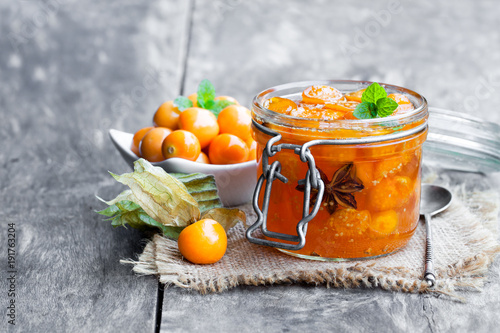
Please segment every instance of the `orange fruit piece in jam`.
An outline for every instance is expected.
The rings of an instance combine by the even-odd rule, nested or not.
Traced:
[[[384,211],[372,214],[371,221],[369,227],[373,234],[373,235],[382,237],[391,234],[396,229],[398,222],[398,214],[393,210]]]
[[[369,193],[368,204],[371,210],[378,211],[384,211],[402,207],[408,200],[413,191],[413,183],[409,177],[401,176],[392,177],[383,179],[380,183],[373,187]]]
[[[342,98],[342,93],[337,89],[329,86],[319,85],[314,85],[304,90],[302,94],[303,102],[313,104],[324,104],[328,102],[332,102],[338,100]]]
[[[363,92],[367,89],[363,89],[350,93],[345,94],[345,98],[349,101],[355,101],[361,103],[361,99]]]
[[[293,110],[289,113],[289,115],[302,118],[309,118],[318,119],[323,117],[321,116],[323,111],[322,106],[318,106],[310,104],[304,103],[299,103],[297,108]]]
[[[266,102],[264,106],[268,109],[279,113],[286,114],[290,114],[290,112],[297,109],[297,104],[291,100],[289,99],[278,97],[273,97],[266,101]]]
[[[325,104],[325,107],[329,109],[344,112],[350,112],[354,111],[354,110],[359,103],[360,102],[354,101],[337,101],[339,102]]]
[[[322,119],[327,120],[337,120],[344,119],[345,117],[345,113],[340,111],[336,111],[327,109],[325,109],[323,113],[323,115]]]
[[[321,105],[315,105],[304,103],[300,103],[297,109],[290,112],[290,115],[295,117],[315,119],[332,120],[338,120],[344,118],[344,112],[341,112],[325,108]]]
[[[397,93],[395,94],[389,94],[387,97],[392,99],[397,102],[397,103],[401,105],[402,104],[411,104],[411,101],[406,96],[402,94],[397,94]]]
[[[360,211],[354,209],[348,208],[346,209],[339,209],[334,212],[329,219],[328,223],[331,228],[335,230],[335,236],[340,237],[345,236],[349,237],[362,234],[368,227],[371,222],[371,217],[369,211],[366,210]]]
[[[409,98],[402,94],[389,94],[387,97],[392,99],[397,102],[399,106],[398,107],[394,112],[393,114],[395,114],[399,112],[403,112],[412,110],[414,109],[413,105],[409,99]]]

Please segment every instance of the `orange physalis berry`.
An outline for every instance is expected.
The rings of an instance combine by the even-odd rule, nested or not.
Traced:
[[[218,122],[220,130],[220,133],[227,133],[235,135],[239,137],[243,140],[246,140],[251,137],[252,131],[251,127],[252,119],[249,110],[245,107],[238,105],[230,105],[225,108],[219,113],[218,118]]]
[[[189,94],[188,99],[192,101],[193,107],[197,107],[198,106],[197,101],[197,93],[194,93],[190,95]]]
[[[143,138],[140,144],[139,149],[142,157],[147,160],[151,162],[157,162],[162,161],[165,159],[162,152],[162,145],[163,141],[172,131],[167,128],[158,127],[150,130]]]
[[[196,161],[200,154],[201,150],[199,141],[196,136],[192,133],[184,130],[176,130],[169,134],[164,140],[162,146],[162,152],[165,159],[174,158],[174,157],[181,158],[193,161]]]
[[[140,151],[139,150],[139,146],[141,141],[147,132],[148,132],[155,127],[146,127],[139,130],[134,134],[133,139],[131,146],[131,150],[139,157],[141,157]]]
[[[214,164],[230,164],[241,163],[247,161],[249,152],[249,149],[246,143],[238,137],[231,134],[224,133],[219,135],[213,139],[210,145],[209,150],[209,157],[210,161]]]
[[[200,163],[209,164],[210,164],[210,161],[207,155],[202,151],[197,159],[196,162]]]
[[[185,110],[180,114],[179,119],[179,125],[180,129],[186,130],[193,133],[198,139],[200,143],[202,149],[210,144],[213,138],[215,138],[219,133],[219,127],[217,119],[213,113],[205,109],[200,108],[196,107],[192,107]]]
[[[231,102],[232,102],[237,105],[239,105],[239,102],[234,98],[230,96],[219,96],[214,98],[215,101],[221,100],[225,100]]]
[[[178,240],[178,248],[183,257],[195,264],[211,264],[220,260],[225,254],[227,247],[227,236],[225,231],[221,224],[211,219],[202,219],[188,226],[181,231]]]
[[[256,159],[257,143],[253,138],[250,138],[245,141],[245,142],[249,148],[248,162],[249,161],[254,160]]]
[[[157,110],[153,118],[153,123],[158,127],[165,127],[174,130],[178,128],[178,121],[180,110],[174,105],[173,101],[167,101],[160,106]]]

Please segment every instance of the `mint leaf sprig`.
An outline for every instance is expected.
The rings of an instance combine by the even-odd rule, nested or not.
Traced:
[[[235,103],[225,100],[215,100],[216,96],[215,88],[211,82],[207,79],[203,79],[200,83],[198,87],[197,94],[197,106],[209,110],[217,117],[220,112],[226,107]],[[193,102],[184,96],[179,96],[174,100],[174,104],[181,112],[188,108],[193,107]]]
[[[363,93],[361,99],[361,103],[357,105],[353,113],[354,116],[359,119],[370,119],[380,117],[386,117],[392,115],[397,108],[399,104],[392,99],[387,97],[387,93],[383,87],[375,82],[368,86]]]

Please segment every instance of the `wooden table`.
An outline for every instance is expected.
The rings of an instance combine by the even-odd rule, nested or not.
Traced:
[[[498,330],[500,305],[500,265],[497,259],[491,268],[489,281],[482,292],[464,292],[468,302],[463,304],[428,295],[412,295],[374,290],[344,290],[298,285],[238,288],[222,294],[203,296],[175,288],[162,289],[155,277],[136,277],[129,266],[119,265],[119,259],[136,257],[146,243],[145,235],[132,229],[114,229],[93,211],[103,208],[94,195],[109,199],[123,189],[107,173],[108,169],[116,173],[130,171],[107,137],[109,127],[131,132],[149,124],[158,105],[181,94],[193,93],[201,79],[209,78],[220,93],[231,95],[248,107],[253,95],[271,85],[294,81],[325,78],[365,79],[402,85],[424,94],[431,105],[470,113],[500,123],[500,61],[499,8],[494,1],[413,2],[260,1],[223,0],[151,1],[144,5],[134,1],[5,1],[0,1],[0,118],[0,244],[2,248],[0,332],[133,332],[174,331],[237,332],[271,331],[412,332],[461,331],[490,332]],[[500,174],[480,175],[449,173],[455,181],[470,180],[493,187],[500,185]],[[8,324],[9,288],[11,274],[15,274],[15,326]],[[7,244],[9,225],[15,229],[14,273],[9,274]]]

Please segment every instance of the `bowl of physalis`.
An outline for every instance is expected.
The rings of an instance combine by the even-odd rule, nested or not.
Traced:
[[[216,96],[214,86],[207,80],[203,80],[199,85],[197,92],[186,97],[182,96],[164,103],[155,111],[151,125],[137,130],[133,134],[112,129],[108,132],[113,143],[127,163],[132,167],[135,161],[142,158],[170,173],[200,173],[214,176],[222,203],[226,206],[236,206],[250,201],[256,184],[256,143],[252,136],[252,120],[250,111],[230,96]]]

